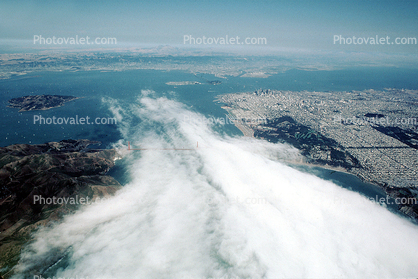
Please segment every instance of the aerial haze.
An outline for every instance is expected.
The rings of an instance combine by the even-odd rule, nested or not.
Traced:
[[[230,279],[247,278],[416,278],[418,274],[418,47],[418,2],[414,0],[295,1],[251,0],[200,1],[188,0],[156,1],[70,1],[2,0],[0,7],[0,279],[47,278],[107,279],[126,278]]]
[[[334,44],[334,35],[340,35],[344,37],[389,37],[393,40],[398,37],[416,37],[416,27],[418,23],[416,12],[418,5],[416,1],[395,1],[391,0],[379,1],[330,1],[326,0],[316,1],[236,1],[232,0],[211,2],[193,1],[113,1],[109,0],[103,1],[99,5],[93,1],[78,1],[74,0],[62,2],[50,1],[22,1],[18,3],[6,0],[0,4],[0,36],[3,40],[17,43],[20,40],[30,42],[36,34],[45,37],[70,37],[81,36],[117,38],[119,45],[158,44],[183,45],[184,35],[214,37],[267,38],[267,45],[259,46],[257,52],[262,52],[265,47],[276,48],[345,51],[377,51],[395,53],[401,52],[416,53],[416,45],[375,45]]]

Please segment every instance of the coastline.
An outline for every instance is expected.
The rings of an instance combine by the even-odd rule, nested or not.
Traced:
[[[247,126],[247,125],[239,123],[234,122],[234,125],[243,133],[244,137],[250,137],[254,138],[254,130]]]
[[[11,99],[7,102],[10,104],[6,107],[13,108],[17,108],[20,110],[17,112],[24,112],[38,110],[43,111],[55,108],[64,106],[68,102],[73,101],[84,97],[69,96],[55,95],[28,95],[30,96],[25,96]],[[46,98],[54,98],[60,100],[53,100],[58,103],[53,105],[45,102],[51,101]],[[17,99],[19,103],[16,103]],[[42,107],[36,107],[37,105]]]
[[[115,194],[122,186],[117,180],[108,174],[109,170],[114,167],[116,159],[121,157],[115,149],[89,149],[90,145],[100,144],[99,142],[83,139],[77,140],[63,140],[59,142],[50,142],[43,144],[15,144],[0,148],[0,158],[4,164],[0,170],[4,174],[0,179],[0,184],[4,187],[0,200],[0,279],[15,276],[16,266],[20,261],[21,249],[30,241],[32,232],[62,219],[65,215],[70,214],[82,206],[96,203]],[[32,185],[36,185],[35,190]]]
[[[346,168],[340,167],[334,167],[330,165],[326,164],[322,164],[303,161],[304,162],[288,161],[284,161],[284,163],[303,166],[315,167],[319,167],[321,168],[353,175],[362,181],[374,185],[380,189],[385,190],[383,186],[379,184],[374,181],[367,179],[361,175],[357,172],[352,172]],[[234,125],[242,132],[244,137],[249,137],[256,138],[254,135],[254,129],[247,125],[242,123],[238,123],[237,121],[233,121]],[[220,107],[228,112],[228,117],[234,119],[238,118],[231,112],[232,108],[225,105]],[[305,161],[308,158],[304,157]],[[219,100],[215,100],[217,101],[223,103]]]
[[[363,181],[378,186],[380,189],[380,186],[375,184],[370,181],[365,181],[360,177],[358,176],[346,169],[341,167],[334,167],[327,164],[321,164],[305,162],[287,161],[285,161],[283,162],[288,163],[294,165],[306,166],[313,167],[317,167],[333,171],[340,172],[356,176],[357,177]]]
[[[252,128],[245,124],[241,123],[238,122],[240,121],[235,120],[233,121],[232,121],[237,128],[243,133],[244,137],[250,137],[254,138],[254,131]],[[221,108],[227,111],[229,119],[237,119],[237,117],[231,112],[231,108],[227,106],[222,106]]]
[[[338,172],[354,176],[362,182],[372,186],[382,192],[388,197],[392,199],[399,198],[411,199],[416,201],[416,196],[408,187],[389,187],[374,180],[369,178],[365,175],[365,170],[361,168],[357,168],[349,169],[341,167],[336,167],[326,164],[306,162],[306,161],[299,162],[293,161],[283,161],[286,165],[286,163],[291,167],[303,166],[310,167],[315,167],[329,170],[333,172]],[[418,224],[418,217],[416,203],[411,204],[407,203],[405,204],[392,204],[396,212],[408,219],[414,224]],[[234,125],[247,137],[257,138],[254,136],[255,132],[250,126],[243,123],[237,123],[235,120]],[[239,119],[231,112],[232,108],[228,106],[222,106],[233,119]],[[360,188],[354,191],[361,192],[365,190]]]
[[[340,167],[334,167],[327,164],[322,164],[312,163],[304,161],[303,162],[291,161],[283,161],[286,163],[297,165],[307,166],[314,167],[318,167],[326,169],[333,171],[342,172],[348,174],[353,175],[365,182],[375,185],[381,189],[383,189],[381,186],[371,181],[366,180],[362,177],[355,174],[344,168]],[[232,121],[237,128],[243,133],[244,137],[250,137],[255,138],[254,133],[254,129],[247,125],[242,123],[238,123],[237,121]],[[227,111],[229,117],[233,119],[237,119],[237,118],[231,111],[232,108],[228,106],[221,106],[221,108]]]

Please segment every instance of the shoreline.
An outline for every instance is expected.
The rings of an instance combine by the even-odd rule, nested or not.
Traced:
[[[254,130],[250,127],[237,121],[232,121],[237,128],[242,132],[244,137],[249,137],[254,138]],[[227,111],[227,116],[231,119],[237,119],[237,117],[231,112],[231,108],[227,106],[222,106],[220,107],[226,111]]]
[[[6,107],[13,108],[17,108],[20,112],[37,111],[35,110],[43,111],[63,106],[67,103],[84,97],[71,96],[55,95],[27,95],[29,96],[24,96],[10,99],[8,102],[10,104]],[[60,99],[54,101],[59,103],[58,104],[50,106],[44,104],[48,97]],[[31,102],[36,102],[35,106],[36,105],[40,105],[43,107],[38,108],[34,108],[34,104]],[[15,103],[13,102],[18,99],[23,99],[18,101],[20,103]]]
[[[386,192],[384,186],[381,185],[373,181],[366,179],[358,173],[352,172],[346,168],[340,167],[334,167],[330,165],[326,164],[312,163],[304,161],[305,162],[287,161],[282,161],[285,163],[303,166],[313,167],[317,167],[333,171],[340,172],[347,174],[352,175],[358,178],[363,182],[373,185]],[[243,134],[244,137],[249,137],[256,138],[254,135],[254,130],[249,126],[235,121],[234,124]],[[228,117],[232,117],[234,120],[238,118],[231,112],[231,107],[225,105],[220,107],[228,112]],[[305,161],[308,158],[304,157]]]
[[[249,127],[248,126],[244,124],[236,123],[234,121],[234,125],[243,133],[244,137],[250,137],[255,138],[254,135],[254,130]]]
[[[361,178],[348,170],[344,168],[340,167],[334,167],[329,165],[325,165],[314,163],[305,162],[287,161],[283,161],[283,162],[295,165],[306,166],[313,167],[317,167],[333,171],[344,173],[356,176],[357,177],[362,180]],[[363,182],[371,183],[372,182],[366,181]],[[376,186],[378,186],[377,184]]]

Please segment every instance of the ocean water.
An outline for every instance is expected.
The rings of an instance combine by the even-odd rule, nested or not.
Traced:
[[[172,81],[204,81],[198,76],[178,71],[155,71],[40,73],[0,82],[3,119],[1,132],[2,144],[54,141],[70,138],[86,138],[103,141],[103,147],[117,147],[125,157],[111,173],[123,182],[124,188],[113,197],[101,203],[84,207],[55,226],[39,231],[30,245],[23,251],[16,278],[24,278],[29,270],[38,269],[44,276],[98,278],[212,278],[359,277],[391,278],[395,276],[410,277],[417,273],[418,227],[380,205],[367,202],[364,197],[384,196],[379,189],[352,176],[319,168],[291,167],[282,162],[298,158],[298,151],[290,146],[241,137],[241,132],[232,125],[211,125],[201,120],[210,117],[225,117],[225,111],[213,100],[216,95],[265,88],[284,90],[354,90],[390,87],[416,88],[415,74],[401,69],[369,69],[327,72],[290,71],[264,79],[230,77],[218,85],[204,84],[173,87],[164,83]],[[31,94],[58,94],[84,97],[57,108],[40,112],[20,112],[4,106],[9,98]],[[96,117],[117,117],[118,125],[32,125],[35,113],[47,117],[70,117],[74,115]],[[133,147],[151,148],[143,151],[126,151],[128,140]],[[186,148],[193,150],[162,150]],[[411,79],[403,83],[406,74]],[[205,75],[209,79],[219,79]]]
[[[17,143],[31,143],[35,144],[71,138],[85,138],[102,141],[105,147],[121,138],[116,125],[92,125],[88,127],[81,125],[40,125],[34,124],[34,116],[51,117],[83,117],[88,116],[92,119],[112,117],[111,113],[103,102],[103,99],[112,98],[128,104],[133,102],[140,94],[141,90],[153,90],[156,96],[164,96],[181,102],[207,117],[220,117],[225,118],[225,111],[217,104],[213,102],[215,96],[220,94],[251,91],[261,88],[298,91],[304,90],[333,91],[393,88],[403,88],[414,89],[418,88],[418,70],[391,68],[363,68],[333,71],[314,71],[292,70],[274,75],[268,78],[253,78],[231,77],[222,80],[222,85],[211,85],[198,75],[177,71],[138,70],[118,72],[102,72],[98,71],[82,72],[37,72],[0,81],[0,99],[2,120],[0,124],[0,145],[5,146]],[[82,98],[66,104],[62,107],[44,111],[35,111],[19,113],[17,109],[7,108],[7,101],[12,98],[28,95],[37,95],[46,94],[70,95]],[[240,131],[232,125],[226,125],[216,130],[232,135],[240,135]],[[164,84],[171,81],[199,81],[202,85],[173,86]],[[204,79],[215,80],[220,78],[205,74]]]
[[[0,145],[5,146],[17,143],[25,143],[38,144],[51,141],[85,138],[102,142],[101,148],[108,148],[117,142],[135,141],[135,138],[124,138],[119,127],[124,125],[123,120],[116,124],[92,125],[46,125],[34,124],[34,117],[41,116],[45,118],[59,117],[66,118],[74,117],[113,118],[114,114],[109,108],[109,100],[117,101],[122,108],[134,103],[142,96],[143,92],[152,91],[152,98],[163,97],[180,102],[189,109],[209,118],[213,117],[226,119],[226,115],[220,104],[214,102],[214,98],[221,94],[251,91],[261,88],[298,91],[304,90],[341,91],[393,88],[418,89],[417,70],[393,68],[354,68],[354,69],[330,71],[314,71],[292,70],[265,78],[228,77],[223,79],[210,75],[196,75],[181,71],[138,70],[118,72],[102,72],[98,71],[82,72],[50,72],[32,73],[6,80],[0,80],[0,98],[2,119],[0,133]],[[38,95],[41,94],[54,94],[81,97],[60,107],[44,111],[20,112],[16,109],[7,107],[7,101],[12,98],[28,95]],[[217,133],[240,137],[241,132],[232,124],[216,125],[212,127]],[[349,188],[349,183],[360,184],[357,182],[347,181],[346,174],[333,173],[342,186]],[[174,81],[196,81],[203,84],[197,85],[173,86],[165,83]],[[119,180],[126,182],[125,172],[122,167],[117,166],[112,172]],[[369,197],[382,196],[377,188],[378,193],[372,192],[362,193]],[[141,126],[141,119],[132,115],[131,122]],[[211,85],[205,80],[221,80],[223,84]],[[304,171],[320,175],[317,170],[305,167]],[[325,175],[321,175],[326,179],[332,179]],[[323,173],[329,173],[325,168]]]
[[[117,101],[122,108],[130,105],[142,96],[143,92],[152,91],[153,98],[163,97],[183,103],[189,110],[197,112],[208,118],[212,117],[225,119],[226,115],[220,104],[214,102],[214,98],[221,94],[251,91],[261,88],[298,91],[305,90],[340,91],[393,88],[418,88],[417,70],[392,68],[361,68],[335,71],[314,71],[292,70],[274,75],[268,78],[254,78],[228,77],[224,79],[206,74],[201,76],[181,71],[138,70],[118,72],[102,72],[98,71],[82,72],[48,72],[34,73],[0,81],[0,96],[2,120],[0,132],[1,146],[19,143],[37,144],[52,141],[85,138],[102,142],[101,148],[108,148],[118,141],[135,141],[135,138],[124,138],[119,129],[126,123],[96,125],[46,125],[34,124],[34,116],[68,118],[72,117],[113,118],[114,114],[109,108],[109,100]],[[28,95],[37,95],[40,94],[54,94],[81,97],[61,107],[43,111],[20,112],[16,109],[7,107],[7,101],[12,98]],[[304,168],[303,171],[311,173],[326,179],[337,179],[342,187],[350,188],[349,184],[360,185],[359,181],[353,182],[348,174],[333,173],[333,178],[325,175],[330,172],[325,169],[321,172],[314,168]],[[212,127],[217,133],[240,137],[241,132],[232,124],[216,125]],[[117,166],[111,173],[122,182],[127,183],[124,168]],[[196,81],[203,84],[197,85],[173,86],[165,83],[174,81]],[[382,192],[372,185],[367,184],[376,191],[362,193],[368,197],[382,197]],[[215,85],[207,84],[206,80],[221,80],[223,84]],[[141,119],[133,116],[132,122],[141,126]],[[363,187],[354,187],[358,190]]]

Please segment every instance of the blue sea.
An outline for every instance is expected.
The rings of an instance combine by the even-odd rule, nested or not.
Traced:
[[[128,141],[134,146],[151,147],[148,151],[124,152],[124,156],[109,173],[125,186],[116,195],[98,204],[89,205],[66,217],[58,224],[39,231],[21,256],[20,270],[37,268],[45,277],[134,278],[276,278],[291,274],[301,278],[309,274],[330,274],[334,277],[355,277],[353,271],[360,267],[371,277],[376,275],[399,274],[398,266],[403,262],[408,276],[416,271],[417,227],[394,212],[394,207],[369,203],[366,199],[387,198],[382,190],[349,174],[318,167],[283,164],[280,159],[294,158],[294,150],[287,146],[246,137],[233,124],[206,126],[193,121],[187,122],[183,118],[214,117],[225,118],[227,113],[213,100],[220,94],[252,91],[260,88],[299,91],[342,91],[391,88],[418,89],[417,69],[365,68],[328,71],[291,70],[265,78],[226,77],[218,86],[205,81],[221,79],[207,74],[202,76],[180,71],[137,70],[117,72],[39,72],[0,81],[2,119],[0,132],[1,146],[19,143],[37,144],[46,142],[81,138],[102,141],[101,148],[126,147]],[[40,94],[72,95],[80,98],[50,110],[22,112],[6,106],[10,98]],[[94,125],[43,125],[33,123],[35,117],[63,117],[118,118],[118,124]],[[172,86],[166,82],[197,81],[203,84]],[[198,140],[199,148],[177,151],[171,148],[191,148]]]
[[[206,83],[205,79],[212,80],[220,80],[217,77],[205,74],[204,79],[198,75],[180,71],[136,70],[117,72],[102,72],[98,71],[76,72],[37,72],[0,81],[0,98],[2,119],[0,128],[0,145],[5,146],[18,143],[30,143],[35,144],[72,138],[84,138],[103,141],[103,148],[121,138],[115,125],[44,125],[34,124],[34,116],[51,117],[84,117],[89,115],[90,119],[112,117],[107,107],[102,103],[103,98],[112,98],[129,105],[141,94],[141,90],[154,90],[158,96],[165,96],[183,103],[190,108],[208,117],[225,117],[225,112],[219,104],[213,102],[215,96],[227,93],[247,92],[262,88],[297,91],[308,90],[315,91],[345,91],[371,89],[396,88],[414,89],[418,88],[418,70],[394,68],[361,68],[355,69],[328,71],[315,71],[291,70],[265,78],[226,77],[219,86]],[[62,107],[41,111],[20,112],[16,109],[7,107],[8,99],[29,95],[41,95],[39,94],[62,95],[68,95],[80,97],[80,99],[67,103]],[[165,84],[173,81],[197,81],[203,84],[197,85],[174,86]],[[231,135],[241,135],[240,131],[232,125],[225,125],[221,131]]]
[[[83,71],[73,72],[37,72],[0,81],[0,98],[2,119],[0,132],[1,146],[5,146],[18,143],[38,144],[66,139],[88,139],[102,142],[101,148],[108,148],[118,140],[131,141],[133,139],[124,139],[117,126],[124,123],[97,125],[49,125],[34,123],[34,117],[52,118],[90,117],[90,119],[114,117],[103,100],[111,98],[127,106],[135,102],[141,94],[141,90],[150,90],[156,93],[154,97],[165,97],[182,103],[189,109],[209,117],[226,118],[226,112],[214,100],[216,96],[221,94],[253,91],[260,88],[268,89],[299,91],[345,91],[371,89],[397,88],[418,89],[418,70],[395,68],[364,68],[324,71],[291,70],[273,75],[267,78],[253,78],[235,77],[219,78],[209,74],[197,75],[181,71],[136,70],[117,72]],[[29,95],[42,95],[40,94],[77,96],[81,98],[67,103],[63,106],[44,111],[20,112],[16,109],[7,107],[7,101],[12,98]],[[354,177],[344,173],[334,172],[332,178],[328,175],[330,171],[326,169],[304,167],[303,170],[333,181],[344,187],[354,189],[369,197],[384,197],[384,193],[373,185],[361,182]],[[243,135],[235,126],[231,125],[218,125],[214,128],[217,132],[233,136]],[[174,86],[166,84],[166,82],[196,81],[202,84]],[[128,182],[123,171],[116,167],[117,171],[112,172],[121,182]],[[205,80],[222,80],[221,84],[215,85],[209,84]]]

